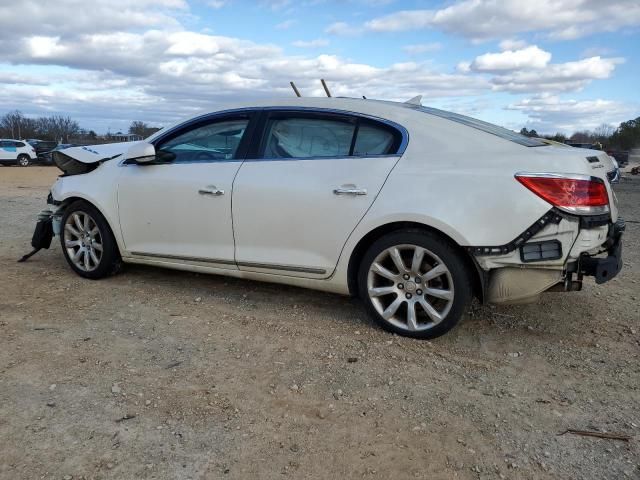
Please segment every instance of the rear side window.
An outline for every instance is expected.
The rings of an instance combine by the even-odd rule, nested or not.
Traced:
[[[374,155],[383,155],[393,153],[392,149],[395,140],[394,135],[389,129],[377,125],[373,125],[362,123],[359,126],[353,152],[353,155],[361,156]]]
[[[288,114],[276,113],[267,121],[261,149],[263,159],[292,158],[342,158],[356,156],[392,155],[398,153],[403,137],[399,130],[382,122],[367,118],[345,114],[303,113],[292,112]]]
[[[13,142],[14,146],[18,148],[26,147],[24,146],[26,145],[22,142],[19,142],[15,141],[17,142]]]
[[[264,152],[264,158],[300,158],[323,157],[342,157],[349,156],[355,128],[355,122],[330,119],[297,117],[288,117],[286,118],[277,118],[269,120],[266,130],[266,137]]]

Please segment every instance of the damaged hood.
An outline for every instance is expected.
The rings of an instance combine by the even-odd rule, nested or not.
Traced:
[[[122,142],[96,145],[72,147],[57,151],[52,154],[54,162],[59,169],[63,171],[65,175],[76,175],[86,173],[94,169],[101,163],[118,157],[127,152],[133,146],[142,142]]]

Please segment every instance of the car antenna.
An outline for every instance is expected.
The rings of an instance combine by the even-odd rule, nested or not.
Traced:
[[[404,102],[406,104],[421,106],[422,95],[418,95]]]
[[[297,97],[301,97],[301,95],[299,91],[295,85],[293,81],[290,81],[290,84],[293,90]]]
[[[324,79],[320,79],[322,85],[324,89],[327,96],[328,97],[332,97],[332,96]]]

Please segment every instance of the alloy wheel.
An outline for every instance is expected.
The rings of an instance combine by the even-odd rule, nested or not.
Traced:
[[[442,322],[450,311],[454,301],[454,285],[450,270],[439,257],[427,249],[416,245],[404,244],[390,247],[382,251],[371,264],[367,276],[367,293],[377,313],[386,321],[398,328],[409,331],[422,331],[430,329]]]
[[[69,258],[78,269],[86,272],[90,272],[94,270],[99,266],[103,252],[103,246],[102,235],[95,221],[88,213],[81,211],[76,211],[67,217],[64,227],[64,244]]]

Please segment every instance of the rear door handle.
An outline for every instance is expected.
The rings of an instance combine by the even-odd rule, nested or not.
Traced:
[[[218,187],[212,186],[208,186],[206,187],[198,190],[199,195],[219,196],[224,195],[225,191],[217,188]]]
[[[345,185],[340,187],[333,190],[334,195],[349,195],[358,196],[367,195],[367,190],[365,189],[358,188],[354,185]]]

